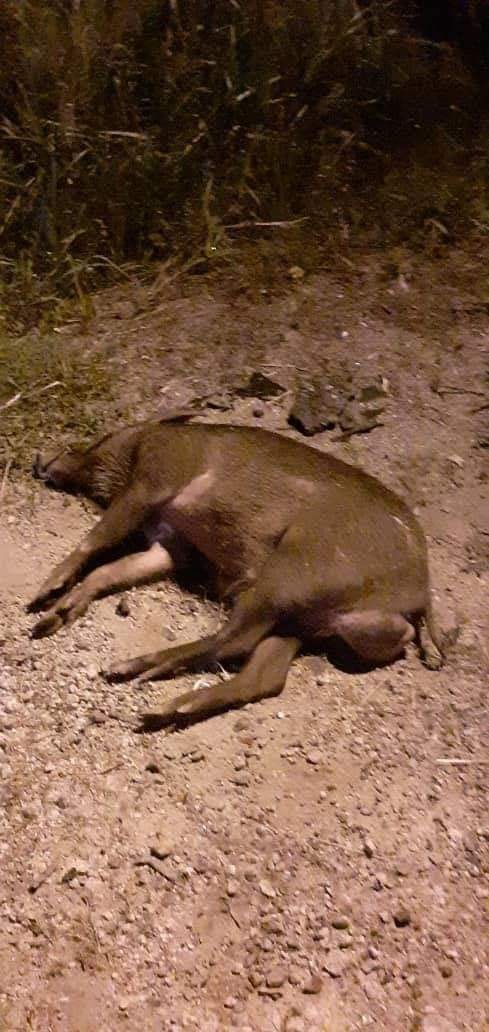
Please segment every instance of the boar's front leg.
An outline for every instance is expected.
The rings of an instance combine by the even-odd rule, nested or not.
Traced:
[[[35,625],[32,631],[32,637],[37,638],[44,637],[55,633],[63,626],[70,626],[85,613],[89,605],[94,599],[118,590],[149,582],[169,574],[174,570],[174,562],[169,552],[157,542],[145,551],[129,555],[114,562],[104,565],[93,571],[81,582],[61,597]]]
[[[57,566],[44,583],[38,593],[28,607],[30,612],[42,608],[54,596],[71,587],[79,577],[82,570],[90,560],[122,543],[140,525],[147,506],[147,494],[141,486],[135,485],[113,502],[96,525],[69,556]]]

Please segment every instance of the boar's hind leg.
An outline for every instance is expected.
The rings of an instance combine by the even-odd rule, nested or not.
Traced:
[[[126,680],[142,674],[141,680],[148,680],[177,674],[190,669],[201,669],[216,661],[237,658],[248,655],[273,629],[280,617],[290,612],[297,602],[297,593],[301,592],[304,581],[303,572],[302,539],[296,544],[296,535],[286,532],[265,564],[256,583],[239,594],[229,620],[217,633],[203,639],[130,660],[110,670],[106,676],[111,681]]]
[[[400,656],[405,648],[415,637],[415,628],[400,614],[391,614],[373,610],[371,611],[355,611],[343,614],[335,620],[334,632],[346,642],[360,658],[368,662],[377,663],[388,663]]]
[[[96,598],[120,590],[159,579],[173,571],[174,567],[173,560],[165,548],[156,542],[152,547],[143,552],[130,555],[114,562],[102,566],[92,572],[78,585],[61,597],[35,625],[32,632],[32,637],[37,638],[53,634],[63,626],[69,626],[84,614],[90,604]]]
[[[301,640],[293,637],[287,638],[271,636],[264,639],[257,645],[248,661],[237,675],[229,681],[183,694],[165,705],[159,711],[142,714],[142,730],[154,730],[167,724],[185,720],[201,714],[210,714],[214,712],[279,694],[283,688],[291,662],[301,646]]]
[[[270,607],[259,600],[257,589],[253,587],[241,593],[228,622],[216,633],[198,640],[137,657],[111,669],[105,675],[108,681],[124,681],[143,674],[142,681],[175,675],[191,669],[202,669],[216,661],[234,658],[249,654],[258,643],[274,627],[275,615]]]
[[[110,506],[99,521],[78,546],[66,559],[56,566],[53,572],[44,583],[37,595],[28,607],[29,611],[34,611],[43,607],[52,596],[57,595],[73,585],[78,578],[80,573],[90,560],[122,543],[141,524],[147,505],[147,497],[144,489],[135,484],[115,501]]]

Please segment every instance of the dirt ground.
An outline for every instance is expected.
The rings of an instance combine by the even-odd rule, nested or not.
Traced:
[[[69,348],[97,349],[105,358],[117,402],[106,401],[108,427],[130,409],[133,418],[235,384],[259,369],[292,390],[302,381],[370,383],[384,377],[389,397],[381,426],[341,442],[330,430],[309,441],[363,466],[402,493],[416,509],[428,535],[436,609],[444,628],[459,627],[458,643],[440,672],[424,668],[414,648],[392,666],[360,674],[345,673],[321,655],[304,655],[295,662],[282,695],[172,733],[135,734],[136,714],[198,680],[195,676],[144,687],[106,685],[98,671],[109,663],[172,641],[195,637],[217,624],[217,607],[166,582],[127,593],[128,616],[117,612],[117,596],[99,601],[74,627],[50,639],[31,641],[25,605],[49,571],[95,520],[90,505],[52,493],[26,476],[4,482],[0,544],[1,622],[0,717],[1,821],[0,1029],[4,1032],[161,1032],[237,1030],[243,1032],[353,1032],[368,1027],[403,1032],[481,1032],[489,1027],[488,647],[489,496],[488,487],[488,347],[487,254],[450,254],[427,261],[401,253],[388,262],[371,255],[304,275],[284,269],[272,283],[244,261],[241,276],[160,278],[150,287],[136,283],[102,293],[89,323],[59,326]],[[236,399],[230,411],[208,410],[205,418],[252,423],[284,430],[289,394],[272,401]],[[55,435],[55,427],[42,426],[39,441]]]

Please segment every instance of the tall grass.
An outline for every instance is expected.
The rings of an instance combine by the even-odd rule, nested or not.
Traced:
[[[326,233],[374,221],[378,212],[366,204],[362,190],[384,185],[394,173],[397,220],[400,205],[408,219],[413,205],[406,182],[399,192],[399,166],[420,139],[426,151],[425,164],[439,168],[439,154],[456,155],[478,107],[469,78],[459,62],[413,35],[409,4],[375,0],[368,4],[350,0],[50,0],[3,0],[0,15],[4,60],[0,65],[0,263],[4,303],[18,295],[27,314],[63,288],[83,293],[104,272],[116,271],[122,262],[167,256],[174,251],[207,259],[229,253],[230,240],[251,224],[308,217],[311,232]],[[449,190],[454,215],[462,210],[457,193],[467,170]],[[481,184],[487,171],[487,152],[477,155]]]

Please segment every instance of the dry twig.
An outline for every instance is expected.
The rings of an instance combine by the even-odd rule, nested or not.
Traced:
[[[10,469],[12,465],[12,458],[9,458],[6,463],[3,474],[2,481],[0,487],[0,507],[2,506],[5,494],[8,477]]]
[[[0,406],[0,411],[3,411],[11,407],[23,398],[29,398],[41,394],[58,386],[62,386],[62,381],[56,380],[36,390],[27,391],[27,392],[22,391],[18,392],[7,401]]]
[[[466,766],[470,765],[481,766],[489,766],[489,760],[468,759],[460,758],[438,758],[435,762],[440,765]]]

